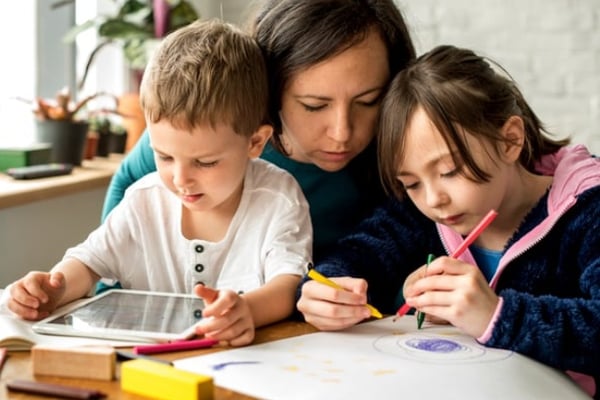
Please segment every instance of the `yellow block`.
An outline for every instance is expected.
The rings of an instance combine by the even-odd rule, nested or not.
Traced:
[[[121,363],[121,389],[128,392],[156,399],[160,399],[169,400],[173,399],[184,400],[196,400],[213,399],[214,387],[212,377],[193,373],[187,371],[179,370],[171,366],[149,360],[138,359]]]

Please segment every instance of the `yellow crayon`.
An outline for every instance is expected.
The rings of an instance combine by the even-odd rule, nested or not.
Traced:
[[[316,281],[334,288],[342,290],[346,290],[344,288],[324,276],[314,269],[309,269],[308,276],[312,279]],[[366,306],[370,311],[372,316],[376,318],[382,318],[382,314],[374,307],[367,303]]]

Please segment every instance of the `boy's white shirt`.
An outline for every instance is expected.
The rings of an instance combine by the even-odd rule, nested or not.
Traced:
[[[219,242],[186,239],[181,232],[181,200],[163,185],[157,173],[152,173],[139,180],[128,189],[122,201],[109,215],[103,224],[89,235],[83,243],[67,250],[65,257],[76,257],[103,278],[118,280],[124,288],[182,293],[191,293],[194,285],[199,282],[214,288],[246,292],[260,287],[279,274],[303,275],[312,257],[312,229],[308,204],[296,180],[286,171],[261,159],[253,159],[248,165],[240,204],[225,237]],[[200,263],[203,267],[202,273],[195,270]]]

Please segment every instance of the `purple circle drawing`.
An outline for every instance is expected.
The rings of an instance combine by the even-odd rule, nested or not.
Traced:
[[[444,330],[430,329],[427,333],[423,332],[409,333],[398,335],[387,335],[377,338],[372,345],[378,351],[393,357],[399,357],[420,362],[439,364],[448,364],[497,361],[510,357],[513,353],[486,347],[478,343],[472,338]]]
[[[463,349],[463,346],[456,342],[451,340],[436,338],[423,338],[421,339],[415,338],[406,341],[406,345],[415,349],[438,353],[448,353],[460,351]]]

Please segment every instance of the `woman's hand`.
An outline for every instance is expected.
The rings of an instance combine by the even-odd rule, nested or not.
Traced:
[[[207,305],[203,311],[203,318],[196,326],[196,333],[211,338],[221,341],[225,341],[232,346],[241,346],[249,344],[254,340],[255,332],[255,327],[250,308],[244,298],[231,290],[217,290],[201,285],[196,285],[194,289],[195,294],[204,299]]]
[[[317,328],[326,331],[340,330],[352,326],[365,319],[370,318],[371,314],[366,306],[367,298],[367,282],[363,279],[340,277],[341,278],[329,278],[346,290],[337,289],[312,280],[306,281],[302,287],[301,296],[297,303],[297,308],[303,314],[306,321]]]
[[[404,293],[407,304],[433,318],[440,318],[449,322],[467,334],[476,338],[482,335],[489,323],[498,304],[499,298],[490,287],[484,276],[476,266],[445,256],[434,260],[426,270],[422,267],[412,273],[406,280],[404,288]]]
[[[10,293],[10,297],[7,304],[8,309],[22,318],[28,320],[36,321],[44,318],[50,315],[56,308],[65,291],[65,280],[64,275],[60,272],[51,273],[45,272],[33,271],[28,273],[25,277],[11,284],[9,289]]]

